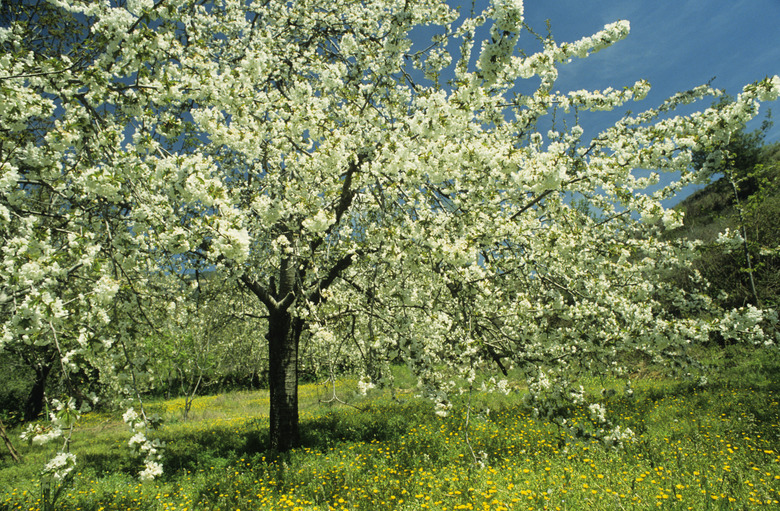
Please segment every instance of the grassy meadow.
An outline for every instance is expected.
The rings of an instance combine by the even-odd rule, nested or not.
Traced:
[[[306,385],[301,387],[302,447],[276,457],[265,451],[268,401],[266,392],[240,392],[196,398],[188,422],[181,421],[184,399],[152,402],[147,406],[166,420],[158,435],[167,443],[164,460],[165,474],[153,482],[139,482],[135,476],[143,464],[126,446],[130,435],[119,414],[92,413],[82,417],[71,446],[79,461],[74,478],[68,479],[55,507],[64,510],[208,510],[297,509],[521,510],[720,509],[780,508],[780,361],[774,352],[729,349],[710,353],[713,369],[706,386],[669,378],[657,371],[645,371],[633,380],[633,397],[619,392],[603,397],[595,391],[605,385],[618,387],[617,382],[602,378],[589,380],[591,397],[605,405],[612,422],[636,431],[636,441],[617,451],[597,441],[573,438],[550,422],[536,418],[523,404],[521,387],[508,394],[474,394],[468,415],[465,394],[445,419],[434,415],[431,403],[415,397],[413,391],[374,391],[365,397],[357,395],[355,379],[343,378],[336,386],[337,397],[355,406],[326,401],[333,396],[333,387]],[[24,463],[14,464],[5,451],[0,458],[0,511],[42,509],[39,471],[53,453],[53,446],[23,446],[13,430]],[[589,421],[587,407],[574,411],[574,421]]]

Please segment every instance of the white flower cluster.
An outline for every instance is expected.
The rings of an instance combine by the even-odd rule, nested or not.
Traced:
[[[240,263],[246,261],[249,256],[250,242],[248,231],[245,229],[227,228],[217,236],[214,242],[214,250],[219,254],[223,255],[231,260]]]
[[[433,386],[428,383],[422,384],[418,383],[418,386],[422,387],[423,393],[418,396],[426,396],[434,402],[434,413],[440,417],[447,417],[453,406],[452,402],[449,400],[447,391]]]
[[[582,402],[582,387],[574,388],[570,381],[558,371],[546,371],[539,368],[535,375],[528,379],[528,391],[524,398],[526,405],[532,408],[535,416],[558,422],[564,421],[567,414],[567,409],[570,404],[576,402]]]
[[[491,4],[493,8],[493,17],[496,28],[501,31],[512,32],[517,32],[523,21],[524,6],[522,0],[492,0]]]
[[[27,424],[27,425],[24,431],[20,434],[20,438],[24,441],[36,445],[43,445],[48,443],[53,440],[61,437],[63,433],[62,429],[57,426],[45,426],[42,424],[37,423],[33,424]]]
[[[639,101],[646,97],[650,89],[650,84],[645,80],[641,80],[636,82],[633,86],[620,90],[616,90],[609,88],[602,91],[591,91],[583,89],[569,92],[565,95],[555,93],[553,97],[559,107],[568,112],[571,108],[576,107],[581,110],[604,111],[609,111],[621,106],[630,100]]]
[[[325,210],[319,210],[314,216],[307,218],[303,221],[303,226],[310,232],[314,234],[324,233],[335,220]]]
[[[478,62],[478,66],[486,83],[491,84],[500,79],[504,79],[506,74],[506,68],[510,64],[513,51],[518,39],[523,20],[523,0],[492,0],[490,9],[494,24],[491,28],[490,38],[484,41]]]
[[[158,439],[150,440],[145,436],[149,426],[148,422],[135,411],[134,408],[130,408],[123,415],[123,420],[130,428],[134,434],[128,442],[129,447],[135,452],[144,455],[144,468],[139,474],[140,480],[152,480],[163,474],[163,468],[160,462],[165,444]]]
[[[614,449],[620,449],[628,442],[634,442],[636,439],[635,433],[629,428],[622,429],[618,424],[614,429],[601,438],[605,445]]]
[[[57,482],[62,482],[74,469],[78,458],[68,451],[70,439],[73,427],[82,414],[90,410],[89,404],[85,402],[79,410],[76,406],[75,398],[70,398],[64,401],[53,399],[51,405],[53,409],[49,415],[50,425],[38,424],[28,424],[25,430],[20,435],[21,439],[35,445],[42,445],[63,437],[66,430],[70,430],[60,451],[43,468],[41,475],[50,477]],[[93,395],[93,403],[97,400]]]
[[[80,410],[77,408],[75,399],[71,398],[63,402],[57,399],[52,400],[51,405],[53,409],[49,414],[49,424],[31,423],[27,425],[25,430],[20,435],[21,439],[35,445],[44,445],[55,439],[62,437],[65,430],[72,428],[81,415],[90,409],[89,405],[85,402]]]
[[[723,248],[732,251],[741,248],[744,242],[744,239],[740,233],[727,227],[724,231],[718,233],[718,236],[715,242]]]
[[[145,467],[139,474],[139,478],[144,481],[152,480],[162,475],[163,473],[163,468],[162,464],[157,461],[145,460]]]
[[[598,403],[591,403],[588,407],[590,414],[591,420],[592,420],[600,424],[606,422],[606,409],[602,404]]]
[[[493,376],[488,380],[482,382],[480,389],[483,392],[494,392],[496,391],[508,396],[512,391],[508,379],[502,379],[497,381]]]
[[[740,342],[750,342],[756,345],[772,346],[776,344],[778,335],[778,319],[776,311],[759,309],[752,305],[729,311],[717,321],[715,327],[725,340],[732,340]],[[770,332],[775,332],[774,337]]]
[[[47,463],[42,472],[42,475],[49,475],[56,481],[61,481],[71,473],[76,466],[77,458],[74,454],[67,452],[61,452]]]
[[[371,379],[371,378],[366,375],[358,380],[357,384],[359,391],[360,395],[367,396],[368,391],[376,387],[375,383]]]
[[[94,295],[98,304],[105,305],[111,303],[119,289],[119,283],[115,281],[108,276],[104,275],[96,282],[93,288]]]
[[[137,16],[141,16],[144,12],[150,10],[154,5],[154,0],[128,0],[126,6],[128,11],[129,11]]]
[[[435,401],[435,414],[441,417],[446,417],[449,413],[452,407],[452,403],[446,399],[444,399]]]
[[[564,63],[575,57],[584,58],[605,48],[626,37],[631,29],[628,21],[622,20],[611,24],[606,25],[602,31],[573,43],[567,43],[560,46],[549,43],[543,51],[525,58],[513,57],[512,68],[516,71],[508,78],[512,79],[519,77],[526,79],[536,76],[542,77],[541,90],[549,90],[558,75],[555,63]]]

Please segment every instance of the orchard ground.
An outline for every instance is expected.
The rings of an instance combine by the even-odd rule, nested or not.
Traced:
[[[356,379],[341,378],[335,386],[335,396],[351,405],[334,400],[334,386],[310,384],[301,386],[302,447],[280,456],[266,452],[268,392],[239,392],[196,398],[187,423],[181,420],[184,399],[152,402],[148,407],[166,420],[158,435],[167,443],[164,459],[165,474],[157,481],[141,483],[136,476],[143,463],[126,448],[130,435],[119,414],[93,413],[83,416],[71,445],[79,464],[56,503],[57,510],[240,509],[481,509],[716,509],[777,508],[780,504],[780,362],[777,352],[733,347],[708,351],[709,381],[674,379],[648,366],[632,377],[633,395],[623,394],[623,383],[603,377],[585,380],[590,400],[603,403],[612,422],[635,431],[635,440],[616,450],[598,441],[575,437],[548,421],[535,417],[523,402],[523,389],[515,386],[510,394],[474,392],[467,410],[468,394],[462,395],[447,418],[435,416],[431,402],[415,397],[410,376],[396,367],[399,391],[373,390],[365,397],[358,395]],[[0,511],[42,509],[39,473],[55,447],[17,445],[25,460],[15,465],[5,452],[0,460]],[[586,406],[574,411],[573,422],[591,420]],[[598,392],[605,387],[616,392]]]

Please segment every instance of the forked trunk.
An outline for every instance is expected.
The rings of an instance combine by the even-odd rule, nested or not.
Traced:
[[[270,449],[281,452],[287,451],[299,444],[298,385],[298,358],[299,342],[304,325],[304,321],[290,313],[297,298],[304,297],[300,283],[305,280],[299,270],[300,266],[294,257],[283,257],[278,272],[278,281],[272,277],[267,287],[245,275],[241,277],[242,282],[268,309],[268,329],[266,337],[269,346],[270,432]],[[354,253],[339,259],[336,263],[318,283],[317,290],[304,298],[313,304],[319,304],[322,300],[321,292],[329,287],[332,282],[347,268],[352,264]]]

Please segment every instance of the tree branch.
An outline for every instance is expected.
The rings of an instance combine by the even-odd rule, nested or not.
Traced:
[[[307,298],[309,302],[316,305],[320,303],[323,299],[322,292],[326,290],[346,269],[350,267],[358,255],[357,253],[354,253],[346,255],[337,261],[331,268],[325,277],[316,282],[313,289],[308,293]]]
[[[274,311],[279,309],[279,304],[268,289],[251,279],[246,275],[242,273],[240,279],[247,289],[251,292],[267,307],[269,311]]]

